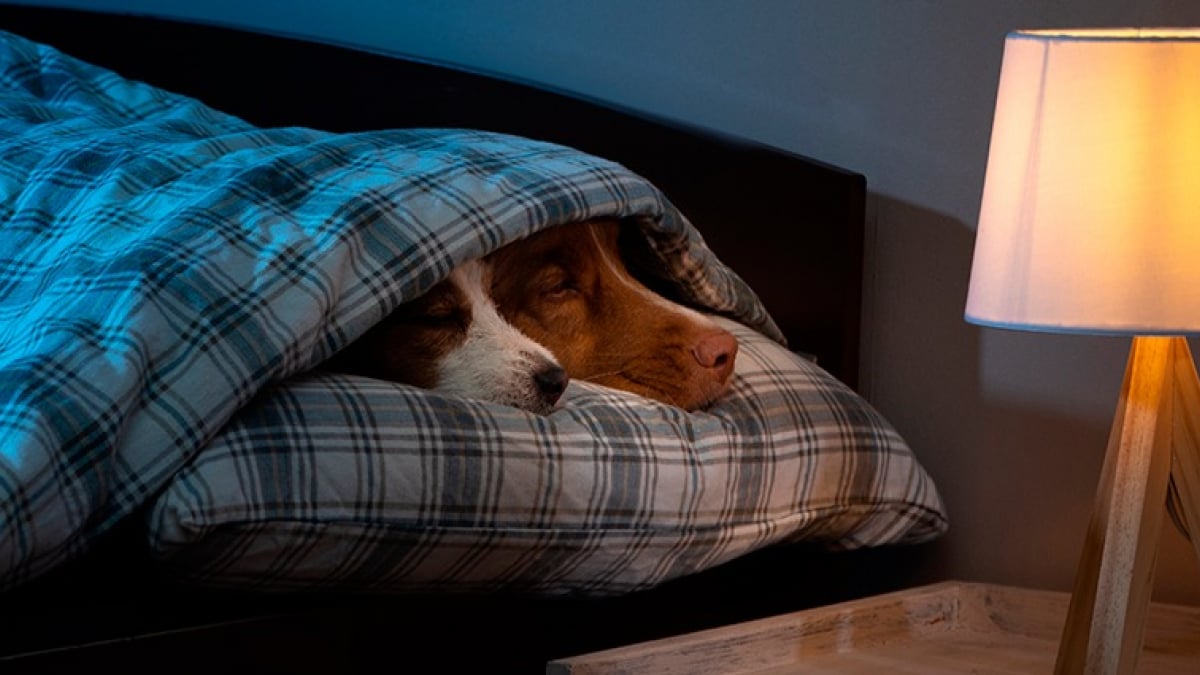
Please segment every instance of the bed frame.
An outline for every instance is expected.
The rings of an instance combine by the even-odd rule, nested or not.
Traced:
[[[0,5],[0,27],[139,80],[194,97],[261,126],[308,126],[337,132],[408,126],[469,127],[512,133],[565,144],[620,162],[656,183],[702,232],[712,249],[756,290],[795,350],[815,355],[822,366],[853,387],[857,384],[865,182],[861,175],[800,156],[480,74],[295,39],[145,18]],[[271,596],[180,588],[155,578],[136,533],[118,531],[87,557],[0,598],[0,671],[13,664],[48,670],[113,663],[123,672],[137,672],[141,663],[157,671],[205,671],[237,663],[238,669],[283,672],[367,672],[376,657],[406,666],[427,661],[450,671],[479,667],[490,672],[538,672],[549,659],[892,590],[905,583],[916,557],[911,550],[886,548],[840,554],[818,553],[799,547],[775,547],[649,591],[616,598],[406,597]]]

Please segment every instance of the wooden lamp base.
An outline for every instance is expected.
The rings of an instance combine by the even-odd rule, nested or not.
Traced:
[[[1170,501],[1176,522],[1186,534],[1200,523],[1200,457],[1197,442],[1200,437],[1200,383],[1187,341],[1181,337],[1138,337],[1134,338],[1108,445],[1090,524],[1085,539],[1055,669],[1055,674],[1133,674],[1141,647],[1144,624],[1151,595],[1156,553],[1164,514]],[[1200,537],[1190,538],[1200,558]]]

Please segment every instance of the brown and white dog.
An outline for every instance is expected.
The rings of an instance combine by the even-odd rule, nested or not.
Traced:
[[[334,359],[333,368],[512,405],[543,414],[553,408],[571,377],[598,383],[692,410],[708,405],[728,389],[738,348],[736,338],[705,316],[661,297],[636,280],[625,267],[618,248],[619,222],[607,219],[552,227],[502,248],[483,259],[461,265],[444,281],[419,298],[402,306]]]
[[[632,276],[623,262],[618,244],[621,224],[613,218],[552,227],[501,248],[487,257],[492,269],[492,296],[502,316],[528,336],[549,348],[571,377],[633,392],[689,410],[705,407],[728,389],[738,349],[736,338],[707,317],[656,294]]]
[[[500,403],[544,414],[551,410],[568,384],[568,376],[547,349],[521,333],[499,315],[489,293],[490,265],[476,260],[457,266],[447,278],[413,301],[403,304],[332,360],[330,368]]]

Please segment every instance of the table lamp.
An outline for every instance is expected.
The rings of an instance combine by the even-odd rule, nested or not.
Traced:
[[[981,325],[1025,330],[1132,336],[1131,349],[1056,661],[1056,673],[1132,673],[1137,662],[1152,586],[1155,554],[1164,513],[1169,510],[1184,533],[1200,525],[1200,385],[1185,336],[1200,334],[1200,29],[1018,30],[1006,38],[966,309],[966,320]],[[1200,556],[1200,535],[1190,540]]]

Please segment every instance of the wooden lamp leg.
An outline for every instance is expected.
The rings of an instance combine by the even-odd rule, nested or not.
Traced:
[[[1196,443],[1200,437],[1200,382],[1186,340],[1179,339],[1186,358],[1176,358],[1175,363],[1175,406],[1171,481],[1170,488],[1175,514],[1200,560],[1200,511],[1200,443]]]
[[[1135,337],[1132,346],[1089,527],[1082,552],[1055,669],[1055,674],[1133,674],[1140,650],[1145,619],[1151,596],[1155,557],[1170,483],[1184,523],[1200,524],[1200,464],[1194,440],[1200,428],[1200,385],[1186,340],[1179,337]]]

